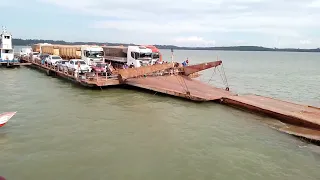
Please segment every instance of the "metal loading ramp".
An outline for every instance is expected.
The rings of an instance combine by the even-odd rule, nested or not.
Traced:
[[[179,75],[165,76],[144,77],[128,79],[125,82],[125,84],[162,93],[189,99],[196,101],[208,101],[219,100],[224,97],[233,96],[230,92],[223,89],[217,88],[204,83],[198,80],[192,79],[186,76]]]

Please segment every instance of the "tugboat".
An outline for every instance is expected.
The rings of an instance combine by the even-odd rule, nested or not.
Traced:
[[[4,126],[16,113],[17,112],[7,112],[0,114],[0,127]]]
[[[2,32],[0,35],[0,63],[2,66],[11,67],[19,66],[20,64],[19,60],[14,57],[14,50],[12,44],[12,37],[11,33],[7,32],[5,27],[4,26]]]

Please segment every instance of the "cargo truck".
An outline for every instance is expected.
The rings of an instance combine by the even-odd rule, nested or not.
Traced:
[[[112,64],[123,65],[127,65],[133,67],[139,67],[149,65],[153,64],[152,63],[152,50],[143,46],[126,46],[128,47],[122,46],[103,46],[104,56],[105,61],[107,62],[111,62]]]
[[[59,45],[45,44],[41,44],[43,45],[38,45],[39,48],[32,48],[35,50],[33,51],[38,50],[38,52],[47,54],[52,55],[57,55],[66,60],[75,59],[80,59],[85,61],[90,66],[95,64],[99,62],[104,62],[103,57],[104,53],[102,47],[98,46],[84,45]]]
[[[152,63],[155,64],[156,62],[162,64],[163,60],[162,62],[162,55],[160,51],[156,46],[152,45],[146,45],[144,46],[152,50],[152,54],[151,59],[152,57]]]

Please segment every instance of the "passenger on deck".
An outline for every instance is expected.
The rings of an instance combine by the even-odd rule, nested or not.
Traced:
[[[183,67],[188,66],[189,60],[188,62],[188,57],[187,60],[182,63],[182,65],[185,66]]]
[[[188,65],[187,64],[186,61],[183,61],[182,64],[184,67]]]

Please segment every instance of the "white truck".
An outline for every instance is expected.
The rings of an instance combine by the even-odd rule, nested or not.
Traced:
[[[86,62],[90,66],[95,64],[98,62],[102,62],[104,61],[103,57],[104,53],[102,47],[93,45],[64,45],[44,44],[37,44],[35,45],[34,45],[33,49],[45,54],[53,55],[57,55],[66,60],[75,59],[80,59]]]
[[[103,55],[104,57],[104,53],[102,47],[98,46],[88,46],[85,45],[81,46],[81,55],[82,53],[81,59],[85,61],[89,66],[95,65],[95,64],[100,62],[100,63],[104,62]]]
[[[152,50],[144,46],[126,46],[128,47],[122,46],[103,46],[104,56],[104,58],[106,62],[110,62],[114,64],[125,64],[129,66],[138,67],[149,65],[153,64],[152,55]]]

